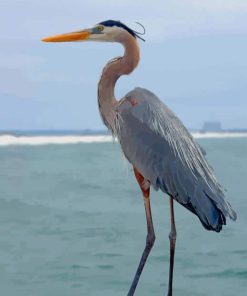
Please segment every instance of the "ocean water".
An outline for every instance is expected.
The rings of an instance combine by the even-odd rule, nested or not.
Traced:
[[[115,296],[126,295],[137,267],[145,243],[146,225],[142,198],[131,168],[124,159],[117,143],[93,143],[87,144],[30,146],[0,146],[0,296]],[[246,188],[247,174],[247,138],[224,139],[204,139],[198,140],[207,152],[207,157],[218,178],[227,190],[228,199],[238,214],[237,222],[228,221],[227,225],[220,234],[206,231],[195,216],[176,203],[175,210],[178,237],[176,249],[174,283],[174,296],[198,295],[203,296],[224,296],[247,295],[247,192]],[[151,191],[151,197],[153,216],[157,239],[146,265],[136,292],[137,296],[147,296],[166,295],[169,263],[169,209],[167,196],[160,192]]]

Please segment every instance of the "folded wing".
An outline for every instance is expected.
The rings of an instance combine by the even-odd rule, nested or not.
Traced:
[[[205,158],[205,153],[193,138],[181,122],[167,106],[163,103],[152,93],[147,90],[140,88],[136,88],[132,92],[128,93],[119,106],[118,110],[120,127],[118,137],[123,151],[127,159],[142,173],[144,177],[150,181],[155,190],[160,189],[171,196],[177,201],[198,216],[205,228],[209,230],[220,231],[225,221],[227,216],[234,220],[236,219],[236,214],[224,197],[224,193],[222,188],[216,179],[211,168],[208,164]]]

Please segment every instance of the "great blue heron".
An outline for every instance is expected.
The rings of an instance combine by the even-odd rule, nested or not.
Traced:
[[[156,190],[160,189],[169,196],[171,220],[170,243],[170,262],[169,273],[168,296],[172,296],[173,269],[176,238],[176,232],[173,203],[174,199],[197,216],[206,229],[219,232],[226,223],[226,217],[230,217],[232,221],[236,219],[236,214],[224,197],[223,189],[216,179],[211,168],[206,161],[204,151],[193,138],[181,122],[168,107],[151,92],[143,88],[136,88],[117,101],[114,94],[114,88],[118,78],[122,75],[130,74],[137,66],[140,58],[140,53],[137,38],[142,39],[137,32],[118,21],[110,20],[99,23],[92,28],[70,33],[44,38],[44,42],[90,41],[117,42],[122,44],[125,50],[124,55],[113,59],[108,62],[104,69],[98,85],[98,103],[101,116],[104,123],[113,135],[117,137],[125,156],[134,168],[134,173],[143,195],[147,224],[147,232],[146,245],[134,278],[127,296],[133,296],[145,263],[155,240],[155,234],[152,219],[150,201],[150,185]]]

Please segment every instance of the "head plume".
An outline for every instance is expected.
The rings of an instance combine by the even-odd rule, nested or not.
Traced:
[[[115,27],[113,26],[119,27],[124,29],[135,38],[138,38],[142,40],[142,41],[146,41],[139,35],[143,35],[145,34],[145,30],[144,26],[137,22],[137,24],[141,25],[144,30],[144,32],[142,33],[136,31],[130,28],[123,23],[119,21],[112,20],[108,20],[106,21],[101,22],[98,24],[108,27]]]

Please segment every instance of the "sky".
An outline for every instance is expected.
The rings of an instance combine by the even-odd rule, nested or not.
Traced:
[[[247,37],[247,0],[241,0],[168,0],[124,0],[91,1],[71,0],[0,0],[0,130],[21,129],[27,130],[46,129],[105,129],[99,114],[97,102],[97,85],[102,69],[108,60],[123,53],[122,45],[110,43],[64,43],[60,44],[44,43],[40,41],[42,37],[91,27],[101,21],[109,19],[120,20],[136,30],[141,30],[135,22],[141,22],[146,28],[145,42],[141,42],[141,61],[138,68],[129,76],[121,77],[116,86],[116,97],[120,99],[126,93],[137,86],[144,87],[152,91],[179,116],[187,127],[195,129],[200,128],[204,121],[221,121],[224,128],[247,128]]]

